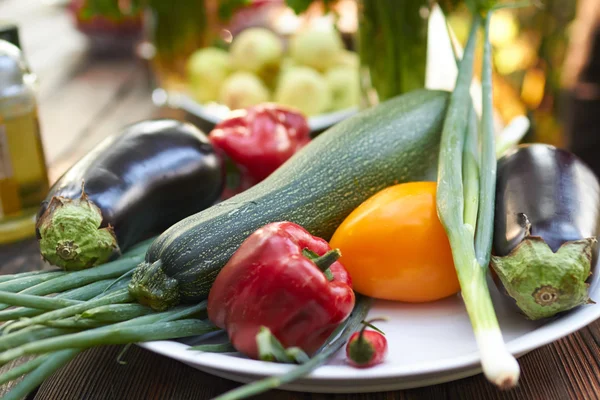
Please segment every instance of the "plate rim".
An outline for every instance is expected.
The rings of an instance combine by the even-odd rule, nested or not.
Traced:
[[[359,381],[362,385],[366,381],[377,379],[385,379],[413,377],[429,374],[445,374],[460,369],[476,367],[480,366],[479,352],[477,351],[455,357],[450,357],[434,361],[428,361],[402,366],[393,366],[384,364],[368,369],[356,369],[349,367],[337,365],[323,365],[304,378],[320,382],[327,381]],[[263,376],[280,375],[290,370],[294,366],[229,356],[224,354],[196,352],[186,355],[188,345],[172,341],[157,341],[153,342],[138,343],[141,347],[188,364],[198,365],[213,370],[227,371],[232,374],[247,375],[249,371],[261,371],[254,376]],[[570,313],[554,319],[539,327],[518,337],[506,342],[507,348],[513,355],[520,355],[544,346],[583,328],[593,322],[600,317],[600,304],[582,306]],[[173,346],[181,348],[181,352],[172,353]],[[235,363],[230,362],[235,359]]]

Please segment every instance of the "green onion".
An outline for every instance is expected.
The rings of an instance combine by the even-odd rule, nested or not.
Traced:
[[[63,328],[77,330],[83,330],[93,329],[104,326],[107,324],[102,322],[88,319],[83,319],[78,316],[58,320],[48,321],[44,323],[44,326],[55,328]]]
[[[123,327],[112,326],[35,341],[6,351],[0,354],[0,365],[25,355],[46,353],[75,348],[87,348],[99,345],[116,344],[123,344],[156,340],[161,340],[201,335],[210,332],[218,330],[214,325],[205,321],[188,319],[183,321],[161,322],[152,324]]]
[[[83,286],[94,282],[111,278],[117,278],[126,272],[134,268],[144,259],[143,255],[128,257],[122,257],[115,261],[100,266],[85,270],[73,272],[64,275],[46,282],[44,282],[28,288],[20,292],[21,294],[40,295],[46,295],[65,291]],[[0,305],[0,310],[8,308],[10,305]]]
[[[464,145],[462,165],[464,201],[464,222],[474,228],[476,225],[479,202],[479,162],[478,123],[475,111],[471,106],[469,112],[469,116],[466,134],[466,139]]]
[[[113,279],[109,279],[92,283],[85,286],[70,290],[56,295],[55,298],[60,298],[85,301],[89,300],[103,293],[114,280]],[[20,308],[0,311],[0,321],[7,321],[27,317],[32,317],[44,313],[44,311],[37,308],[18,307]],[[126,283],[122,286],[116,284],[112,289],[122,288],[126,286]]]
[[[259,380],[242,386],[232,390],[217,397],[212,400],[234,400],[246,398],[277,388],[284,384],[292,382],[307,375],[315,369],[326,362],[335,352],[341,348],[353,333],[360,329],[371,305],[371,299],[363,296],[357,296],[355,307],[350,317],[335,330],[329,337],[324,344],[311,359],[280,376],[275,376]]]
[[[57,328],[38,326],[27,328],[19,331],[10,333],[0,336],[0,351],[3,351],[20,346],[24,344],[51,337],[69,334],[76,332],[74,329]]]
[[[470,34],[460,66],[455,88],[451,96],[442,134],[438,173],[437,208],[440,219],[445,229],[451,245],[454,262],[462,291],[462,295],[480,351],[483,371],[489,380],[500,387],[513,387],[518,382],[519,368],[514,357],[506,350],[486,282],[487,265],[480,266],[476,256],[474,240],[474,227],[465,220],[464,187],[476,184],[468,179],[463,186],[462,167],[463,163],[462,158],[470,110],[469,90],[472,77],[476,35],[481,23],[479,15],[475,13]],[[493,194],[479,196],[478,220],[487,221],[490,215],[479,216],[484,212],[493,214],[493,209],[483,205],[482,201],[487,204]],[[479,233],[483,245],[490,239]],[[467,172],[464,177],[471,179],[477,175]],[[483,161],[490,161],[485,153]],[[486,179],[484,170],[480,179]],[[467,216],[472,219],[473,213],[469,212]],[[483,117],[491,117],[488,111]],[[480,183],[480,191],[485,190]],[[482,146],[488,148],[489,144]],[[485,25],[489,24],[488,18]]]
[[[0,386],[30,372],[37,368],[48,356],[47,355],[43,355],[30,360],[10,369],[0,376]]]
[[[104,292],[114,281],[114,279],[104,279],[106,280],[97,281],[81,287],[76,288],[60,293],[55,296],[57,298],[64,298],[68,299],[86,301],[104,293]]]
[[[52,375],[55,371],[64,365],[76,356],[81,350],[77,349],[69,349],[48,355],[38,367],[30,373],[17,385],[8,393],[4,395],[3,400],[16,400],[21,399],[24,397],[39,385],[47,378]]]
[[[491,17],[490,11],[485,19],[483,64],[482,69],[482,112],[481,129],[482,133],[481,154],[479,211],[477,221],[477,228],[475,240],[475,250],[479,266],[489,266],[492,245],[494,221],[494,216],[496,181],[496,171],[497,167],[496,156],[493,111],[493,100],[491,54],[491,45],[489,39],[489,28]]]
[[[151,324],[157,322],[166,322],[178,320],[196,316],[206,310],[207,305],[207,301],[205,300],[193,306],[179,306],[167,311],[147,315],[128,321],[124,321],[110,326],[114,327],[118,327],[134,325],[138,325]]]
[[[197,351],[213,353],[225,353],[238,352],[229,341],[225,343],[213,344],[204,344],[191,347],[187,349]]]
[[[8,293],[0,291],[0,301],[13,305],[25,306],[22,308],[0,311],[0,321],[5,321],[25,317],[35,316],[43,313],[43,310],[53,310],[77,304],[84,303],[80,300],[88,300],[100,296],[105,296],[112,291],[127,288],[127,282],[121,282],[113,286],[111,291],[105,292],[108,287],[114,283],[114,279],[109,279],[96,282],[65,292],[59,294],[53,297],[44,297],[33,295]]]
[[[12,274],[0,275],[0,283],[3,283],[9,281],[26,277],[31,277],[31,276],[47,274],[57,272],[56,270],[41,270],[39,271],[35,271],[25,272],[14,274]]]
[[[113,304],[97,307],[86,311],[81,314],[81,318],[88,319],[92,319],[99,322],[119,322],[129,320],[155,312],[151,308],[137,303],[132,304]]]
[[[42,274],[28,275],[29,276],[20,277],[1,283],[0,284],[0,290],[10,292],[17,292],[23,290],[27,288],[41,283],[46,282],[59,277],[65,275],[66,273],[62,271],[54,271]]]
[[[99,266],[84,270],[67,273],[60,271],[54,271],[51,273],[61,274],[56,276],[49,280],[39,283],[31,282],[23,283],[19,283],[19,287],[25,286],[20,293],[24,294],[39,295],[46,295],[54,293],[58,293],[83,286],[101,280],[113,278],[119,278],[136,267],[144,258],[147,250],[154,238],[152,238],[138,244],[128,251],[117,260]],[[8,284],[23,280],[18,277],[16,280],[11,280],[4,283]],[[10,286],[8,291],[2,288],[3,282],[0,286],[0,290],[15,292],[20,290],[12,290]],[[0,304],[0,311],[5,309],[10,306],[5,304]],[[37,278],[34,274],[31,278]],[[41,277],[46,275],[40,274]]]
[[[28,375],[5,396],[4,399],[19,399],[25,396],[36,388],[42,381],[48,377],[55,371],[70,361],[76,355],[84,349],[78,348],[49,353],[49,354],[39,357],[31,361],[41,360],[38,368]],[[113,326],[133,326],[147,324],[152,324],[158,322],[167,322],[196,315],[206,309],[206,300],[196,305],[184,307],[178,307],[169,311],[153,314],[116,324]],[[27,369],[31,368],[30,371],[37,366],[33,362],[18,370],[20,366],[6,372],[0,376],[0,381],[5,382],[15,379],[22,374],[15,375],[21,371],[28,372]]]
[[[78,314],[96,307],[110,304],[130,302],[134,300],[127,289],[122,289],[100,298],[64,308],[44,313],[30,319],[26,319],[15,323],[9,327],[9,331],[12,331],[38,324],[44,324],[45,322],[68,317]]]
[[[82,303],[81,301],[67,299],[54,297],[45,297],[23,294],[18,294],[0,291],[0,301],[10,305],[14,305],[35,308],[42,310],[54,310]]]
[[[69,319],[64,319],[53,322],[59,325],[63,324],[63,328],[33,326],[25,329],[0,336],[0,351],[2,351],[13,348],[42,339],[75,333],[78,327],[71,323],[66,324],[60,321],[73,321]],[[198,315],[206,310],[207,301],[204,301],[196,305],[184,307],[178,307],[171,310],[159,313],[151,314],[115,324],[110,326],[128,326],[132,324],[151,324],[160,321],[164,322],[176,320]]]

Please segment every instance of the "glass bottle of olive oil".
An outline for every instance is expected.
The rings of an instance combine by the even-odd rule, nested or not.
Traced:
[[[45,160],[39,130],[34,88],[35,79],[30,72],[19,48],[5,40],[0,40],[0,244],[23,239],[35,235],[35,214],[46,194],[49,188]]]

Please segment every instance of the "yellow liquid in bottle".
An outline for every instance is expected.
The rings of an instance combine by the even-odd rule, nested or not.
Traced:
[[[35,215],[49,188],[45,160],[40,135],[36,109],[32,109],[21,115],[13,115],[3,118],[0,114],[0,244],[14,241],[33,236],[35,232],[34,223]]]

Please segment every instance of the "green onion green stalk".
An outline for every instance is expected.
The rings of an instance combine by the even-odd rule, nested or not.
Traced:
[[[466,137],[464,145],[462,164],[464,204],[464,209],[463,216],[465,224],[475,228],[479,205],[479,160],[479,153],[478,122],[475,110],[470,106],[468,124],[466,130]]]
[[[83,302],[63,308],[47,312],[32,318],[19,321],[13,324],[7,329],[5,329],[6,332],[19,330],[30,326],[42,324],[46,322],[56,320],[73,316],[92,309],[96,307],[112,304],[125,303],[133,301],[133,298],[127,289],[123,289],[110,293],[103,297],[85,302]],[[48,299],[40,298],[40,300],[56,300],[54,299]]]
[[[60,328],[39,326],[35,326],[15,332],[4,334],[0,336],[0,351],[4,351],[35,341],[57,336],[70,334],[78,331],[72,328]]]
[[[42,357],[40,361],[36,362],[39,358],[32,360],[32,364],[23,368],[24,373],[28,373],[27,369],[34,367],[30,370],[31,372],[8,393],[3,398],[3,400],[18,400],[23,398],[32,391],[57,370],[74,358],[82,350],[78,349],[68,349]],[[0,381],[4,377],[0,376]]]
[[[180,321],[160,322],[151,324],[131,326],[111,326],[40,340],[23,345],[6,351],[0,354],[0,365],[20,357],[32,354],[41,354],[74,348],[87,348],[95,346],[111,344],[126,344],[146,341],[172,339],[183,337],[196,336],[218,330],[215,326],[208,322],[194,319],[189,319]]]
[[[0,376],[0,386],[6,383],[16,379],[34,370],[39,366],[46,360],[48,356],[44,355],[27,361],[7,371]]]
[[[137,266],[144,258],[144,253],[128,256],[124,256],[115,261],[93,268],[69,273],[27,288],[18,293],[41,296],[62,292],[80,287],[98,281],[113,278],[117,278],[128,272]],[[7,308],[11,305],[5,304],[0,304],[0,311]]]
[[[28,373],[23,380],[16,385],[3,399],[8,400],[14,400],[23,398],[54,372],[67,363],[85,348],[93,346],[92,342],[96,340],[103,335],[107,335],[106,330],[110,329],[110,334],[115,335],[115,329],[130,328],[141,326],[152,326],[158,323],[166,323],[192,317],[206,310],[206,301],[193,306],[180,307],[164,312],[147,315],[105,327],[83,332],[88,334],[88,341],[84,347],[72,348],[56,351],[52,350],[43,352],[47,353],[12,369],[0,375],[0,382],[6,383]],[[185,334],[184,330],[190,327],[187,326],[174,334],[181,335]],[[200,321],[204,330],[204,325],[208,329],[210,324]]]
[[[226,343],[210,344],[204,344],[192,346],[187,350],[206,352],[211,353],[233,353],[237,352],[237,348],[236,350],[230,342],[224,342]]]
[[[491,46],[489,38],[489,28],[492,13],[489,11],[484,24],[484,47],[482,73],[482,108],[481,131],[482,138],[481,143],[481,157],[479,203],[479,208],[475,241],[475,249],[478,262],[480,266],[489,266],[493,235],[497,163],[496,158],[493,113],[493,100],[491,50]]]
[[[40,270],[42,271],[37,271],[25,272],[14,274],[10,274],[0,275],[0,283],[4,283],[10,281],[27,277],[32,277],[38,275],[45,275],[50,273],[54,273],[58,272],[64,274],[64,272],[63,271],[49,270]]]
[[[0,290],[8,292],[17,292],[36,285],[59,277],[65,275],[65,272],[61,271],[53,271],[40,274],[36,274],[25,276],[16,276],[12,279],[0,283]]]
[[[86,301],[104,293],[114,281],[113,279],[108,279],[95,282],[81,287],[57,294],[54,298],[73,300]],[[37,303],[33,303],[36,307],[31,308],[27,307],[22,307],[25,305],[18,303],[20,307],[12,309],[0,311],[0,321],[5,321],[16,320],[21,318],[32,317],[44,313],[46,310],[41,309]],[[121,289],[126,287],[127,282],[112,286],[111,290]],[[36,300],[41,296],[35,296]]]

